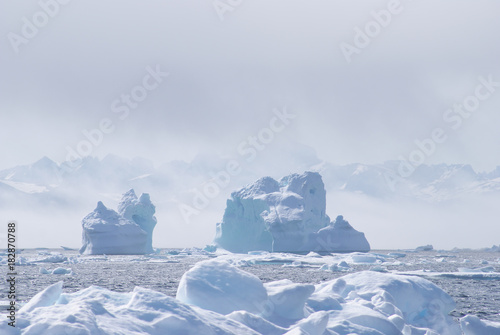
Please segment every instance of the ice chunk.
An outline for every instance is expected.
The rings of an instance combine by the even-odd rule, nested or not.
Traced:
[[[299,322],[293,327],[292,332],[294,328],[295,329],[299,329],[303,334],[312,335],[321,335],[325,334],[325,331],[328,324],[329,318],[329,313],[321,311],[312,314],[307,318]]]
[[[352,254],[351,257],[353,263],[362,264],[374,264],[380,262],[376,255],[368,254]]]
[[[335,222],[326,227],[319,230],[313,237],[312,241],[315,241],[310,246],[311,248],[315,248],[315,250],[325,252],[329,251],[342,252],[356,252],[354,251],[366,252],[370,250],[370,246],[363,233],[356,230],[340,215],[336,218]]]
[[[387,268],[386,268],[382,266],[374,266],[370,268],[370,271],[383,272],[388,272]]]
[[[73,272],[71,268],[66,269],[66,268],[59,267],[51,271],[48,270],[43,267],[40,267],[39,272],[41,274],[73,274]]]
[[[54,253],[46,257],[40,259],[36,259],[35,262],[50,263],[60,263],[64,262],[68,260],[68,258],[62,254],[58,254]]]
[[[371,308],[355,301],[345,303],[342,309],[334,312],[330,314],[330,318],[328,324],[328,328],[341,334],[351,334],[348,332],[338,331],[345,328],[347,321],[352,333],[357,334],[364,333],[353,330],[359,328],[366,330],[370,328],[373,333],[368,334],[378,334],[373,331],[377,331],[381,334],[388,335],[401,335],[401,333],[397,326],[392,322],[383,314]]]
[[[284,335],[309,335],[306,331],[300,328],[293,328],[293,329],[285,333]]]
[[[480,272],[490,273],[495,271],[494,267],[490,266],[485,266],[487,267],[473,268],[464,268],[460,267],[458,268],[458,272],[473,273],[482,273]]]
[[[284,334],[287,330],[274,324],[260,316],[244,311],[238,311],[230,313],[227,317],[243,324],[256,331],[260,334],[273,335],[279,335]]]
[[[406,257],[406,254],[404,253],[394,252],[390,252],[392,253],[388,253],[388,256],[396,258],[401,258]]]
[[[223,314],[228,314],[234,311],[245,311],[258,314],[264,311],[268,297],[266,290],[259,278],[235,267],[224,261],[214,260],[210,260],[197,263],[194,267],[184,274],[180,281],[177,292],[176,298],[182,302],[217,312]]]
[[[351,269],[349,265],[344,261],[343,261],[339,263],[329,264],[323,264],[320,268],[320,270],[325,271],[339,272],[344,271],[348,271]]]
[[[415,249],[415,251],[433,251],[434,249],[432,245],[423,245],[425,246],[420,246]]]
[[[298,284],[294,283],[289,280],[281,280],[268,283],[264,285],[267,290],[271,309],[266,311],[266,318],[281,326],[286,326],[290,325],[290,321],[303,319],[307,314],[305,311],[305,305],[306,301],[311,295],[315,289],[314,285],[302,284]]]
[[[40,267],[39,272],[41,274],[50,274],[52,273],[43,267]]]
[[[99,201],[96,209],[84,218],[82,222],[83,231],[82,238],[82,247],[79,251],[84,254],[142,254],[153,253],[152,240],[152,234],[157,221],[154,215],[155,211],[155,207],[151,202],[148,194],[142,194],[138,200],[132,189],[124,194],[122,199],[118,207],[119,212],[107,208],[103,203]]]
[[[452,334],[460,334],[452,318],[447,315],[455,308],[455,303],[449,295],[428,280],[419,277],[405,276],[367,271],[351,274],[335,280],[317,285],[314,297],[330,294],[332,292],[340,295],[349,301],[355,300],[359,297],[366,298],[370,297],[370,302],[373,306],[371,298],[379,293],[378,303],[386,302],[392,304],[400,311],[406,323],[413,326],[428,328],[444,334],[446,330]],[[383,314],[385,309],[379,309]]]
[[[72,274],[72,269],[70,268],[65,269],[67,268],[65,268],[59,267],[55,269],[52,272],[52,274]]]
[[[16,258],[16,263],[14,263],[18,266],[22,266],[33,265],[33,263],[31,262],[26,258],[22,256],[20,256]]]
[[[48,287],[34,296],[32,299],[19,310],[20,313],[25,312],[23,313],[28,313],[36,309],[36,308],[50,306],[56,303],[60,296],[62,292],[63,281],[60,281]]]
[[[282,178],[279,182],[269,177],[265,177],[231,194],[231,199],[227,200],[227,205],[222,222],[217,224],[216,231],[215,243],[221,247],[232,252],[246,253],[253,250],[261,250],[277,252],[334,251],[368,251],[370,247],[363,234],[355,230],[340,215],[334,223],[330,223],[330,219],[326,213],[326,193],[321,176],[315,172],[306,172],[302,174],[293,174]]]
[[[460,322],[464,335],[500,335],[500,323],[491,321],[481,320],[476,316],[468,315],[460,319]]]

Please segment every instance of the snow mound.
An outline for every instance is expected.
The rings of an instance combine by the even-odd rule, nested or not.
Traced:
[[[266,290],[258,277],[241,270],[223,261],[214,261],[210,260],[197,263],[193,268],[184,274],[179,283],[176,297],[179,301],[223,314],[228,314],[235,311],[244,311],[255,313],[260,312],[268,298]]]
[[[387,335],[416,334],[435,334],[461,335],[460,325],[449,316],[455,305],[451,297],[434,284],[423,278],[365,271],[349,275],[317,285],[297,284],[287,280],[274,281],[263,285],[257,278],[225,262],[218,260],[210,260],[199,263],[184,275],[179,286],[177,298],[183,302],[224,314],[228,317],[244,324],[262,334],[282,334],[286,331],[292,334],[325,334],[326,329],[341,334],[383,334]],[[268,293],[262,291],[263,286]]]
[[[336,252],[369,251],[370,247],[363,233],[357,231],[340,215],[333,224],[326,213],[326,193],[321,175],[315,172],[306,172],[302,174],[293,174],[282,178],[279,182],[269,177],[265,177],[231,194],[231,199],[227,200],[227,205],[222,222],[217,224],[215,242],[219,246],[231,252],[245,253],[255,250],[261,250],[277,252],[302,252],[311,251]]]
[[[317,285],[315,293],[311,297],[314,303],[323,302],[328,302],[328,298],[334,298],[338,301],[346,300],[346,304],[341,304],[342,309],[331,319],[328,325],[339,324],[332,328],[341,327],[343,320],[365,327],[373,326],[384,334],[399,334],[396,330],[392,329],[394,325],[401,332],[405,327],[408,331],[413,327],[430,329],[440,334],[461,334],[459,327],[448,314],[454,309],[455,303],[449,295],[428,280],[418,277],[406,276],[368,271],[364,271],[347,275],[337,279]],[[324,310],[325,306],[320,304],[314,310]],[[387,323],[388,318],[392,325]]]
[[[298,320],[300,320],[306,317],[310,314],[305,308],[306,301],[311,295],[315,289],[314,285],[304,284],[298,284],[294,283],[289,280],[281,280],[264,284],[268,293],[270,306],[273,307],[265,311],[264,315],[267,315],[268,319],[281,326],[288,326]]]
[[[86,254],[145,254],[153,252],[152,241],[153,230],[157,222],[156,218],[154,217],[155,207],[152,203],[148,194],[142,194],[138,200],[133,189],[131,189],[123,195],[122,199],[118,206],[119,212],[109,209],[99,200],[96,209],[82,220],[83,235],[82,233],[82,246],[79,253]]]
[[[14,329],[5,322],[0,322],[0,334],[31,334],[64,335],[68,334],[83,335],[97,334],[101,335],[114,334],[141,335],[147,334],[156,335],[172,334],[195,335],[232,335],[236,334],[249,335],[255,335],[259,334],[240,323],[213,312],[186,305],[162,293],[139,287],[128,293],[118,293],[94,286],[72,293],[66,294],[62,293],[62,281],[49,287],[38,294],[18,312],[18,322]]]
[[[464,335],[500,335],[500,323],[485,320],[481,320],[476,316],[468,315],[460,319],[460,322]]]

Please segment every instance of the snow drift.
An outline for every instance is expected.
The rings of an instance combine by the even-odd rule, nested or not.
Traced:
[[[216,231],[215,243],[221,247],[232,252],[246,252],[254,250],[263,250],[277,252],[299,252],[314,251],[337,252],[369,251],[370,247],[363,233],[357,231],[340,215],[333,224],[326,212],[326,193],[321,176],[315,172],[306,172],[302,174],[293,174],[282,178],[279,182],[269,177],[265,177],[231,194],[231,199],[227,200],[227,205],[222,222],[217,224]]]
[[[86,254],[145,254],[153,252],[152,243],[152,238],[153,230],[157,222],[156,218],[154,217],[155,207],[151,202],[149,194],[143,193],[138,200],[133,188],[123,195],[122,199],[118,206],[118,212],[108,208],[99,200],[96,209],[82,220],[82,246],[79,253]]]

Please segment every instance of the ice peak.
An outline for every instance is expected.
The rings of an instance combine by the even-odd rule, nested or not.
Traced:
[[[102,212],[108,210],[106,206],[104,205],[102,201],[98,201],[97,206],[95,210],[97,212]]]
[[[124,213],[126,208],[131,205],[135,203],[138,199],[135,193],[134,189],[130,189],[130,190],[124,193],[120,202],[118,206],[118,209],[119,213],[123,214]]]
[[[320,174],[316,172],[307,171],[299,175],[296,173],[282,178],[279,183],[283,190],[287,192],[292,192],[308,198],[314,198],[317,200],[313,202],[315,202],[321,207],[326,207],[326,193],[324,185],[322,178]]]
[[[122,198],[131,197],[137,199],[136,193],[135,193],[134,189],[130,189],[130,190],[124,193],[122,197]]]
[[[248,185],[241,189],[235,192],[233,192],[235,196],[243,198],[259,196],[260,195],[267,194],[280,191],[279,183],[274,179],[270,177],[266,176],[259,179],[253,183]]]
[[[43,157],[31,165],[34,166],[42,167],[45,166],[57,166],[57,163],[56,163],[48,157],[47,156],[43,156]]]
[[[344,220],[343,216],[341,215],[339,215],[333,223],[333,227],[336,229],[352,229],[352,227],[349,223],[348,221]]]
[[[142,193],[139,199],[139,202],[145,204],[151,204],[150,195],[147,193]]]

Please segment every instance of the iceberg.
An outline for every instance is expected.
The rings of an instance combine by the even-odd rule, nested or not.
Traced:
[[[86,254],[147,254],[153,252],[152,241],[153,230],[157,222],[154,215],[155,211],[155,207],[151,202],[149,194],[143,193],[138,199],[133,189],[124,194],[118,206],[118,212],[108,208],[99,200],[96,209],[82,220],[82,246],[79,253]]]
[[[306,172],[301,174],[293,174],[282,178],[279,182],[270,177],[265,177],[232,193],[227,205],[222,221],[216,225],[216,234],[214,242],[220,247],[232,252],[245,253],[255,250],[278,252],[306,252],[310,251],[329,252],[366,252],[370,250],[370,246],[363,233],[357,231],[339,215],[333,224],[326,212],[326,191],[320,174],[315,172]]]

